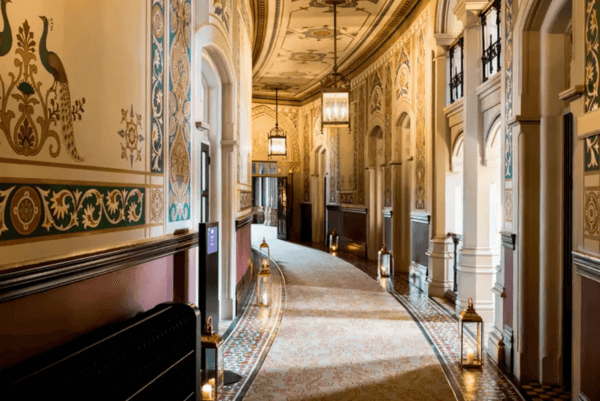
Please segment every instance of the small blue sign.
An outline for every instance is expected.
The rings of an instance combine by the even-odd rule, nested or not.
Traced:
[[[217,252],[218,248],[218,227],[211,227],[206,231],[208,231],[207,240],[207,254],[211,254]]]

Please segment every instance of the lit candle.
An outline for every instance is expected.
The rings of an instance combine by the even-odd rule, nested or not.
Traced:
[[[210,384],[207,384],[203,385],[201,390],[202,400],[213,400],[213,386],[210,385]]]
[[[467,351],[467,364],[473,364],[474,360],[474,351],[470,348],[468,348]]]

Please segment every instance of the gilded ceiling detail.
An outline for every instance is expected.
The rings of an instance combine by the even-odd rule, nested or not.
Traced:
[[[333,9],[322,0],[274,0],[260,3],[264,8],[264,14],[269,18],[264,24],[264,37],[256,39],[262,43],[255,43],[255,48],[260,47],[261,51],[254,59],[253,82],[253,95],[257,98],[273,97],[274,88],[280,88],[279,94],[281,98],[291,100],[303,100],[320,88],[320,81],[331,72],[334,60],[333,43],[334,32],[333,25]],[[390,32],[390,23],[398,20],[398,13],[406,14],[414,0],[346,0],[337,10],[337,42],[338,64],[341,70],[363,57],[366,50],[372,48],[375,38],[381,39],[383,33]]]

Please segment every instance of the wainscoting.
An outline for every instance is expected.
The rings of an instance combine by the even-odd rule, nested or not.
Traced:
[[[600,343],[597,336],[600,331],[600,315],[597,310],[600,303],[600,261],[598,257],[573,251],[573,260],[580,283],[580,311],[574,311],[580,314],[580,326],[573,329],[580,334],[580,391],[578,395],[578,400],[600,400],[600,374],[598,368],[598,359],[600,355]]]
[[[511,373],[513,373],[514,360],[513,353],[513,323],[514,307],[513,303],[514,293],[514,254],[516,243],[516,235],[512,233],[501,232],[503,258],[504,262],[504,282],[503,312],[503,324],[504,362],[504,367]]]
[[[428,294],[429,281],[428,280],[428,257],[427,252],[429,247],[430,235],[430,214],[426,213],[411,213],[411,220],[412,256],[411,264],[410,281],[413,284],[426,294]]]
[[[329,233],[335,228],[339,235],[340,239],[340,249],[347,252],[354,254],[361,257],[367,257],[367,208],[342,207],[337,205],[327,205],[327,232]]]

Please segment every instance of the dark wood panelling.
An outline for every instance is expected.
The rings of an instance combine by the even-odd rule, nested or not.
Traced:
[[[600,369],[598,369],[598,361],[600,361],[600,343],[598,340],[598,333],[600,333],[600,315],[597,310],[600,304],[600,282],[594,280],[587,277],[582,277],[581,308],[581,391],[589,400],[600,400]]]
[[[411,216],[412,236],[412,261],[422,266],[427,267],[428,265],[428,260],[427,251],[429,246],[430,232],[429,215],[423,215],[415,216]]]
[[[503,324],[512,327],[513,321],[513,313],[514,307],[513,303],[514,289],[513,277],[514,273],[514,254],[513,249],[505,246],[503,247],[504,257],[504,290],[505,296],[503,300]]]
[[[366,209],[362,208],[349,208],[332,205],[327,205],[327,229],[330,233],[334,226],[340,237],[340,248],[345,251],[355,254],[362,257],[366,257],[367,245],[367,218]]]
[[[393,221],[392,212],[391,210],[384,210],[383,215],[383,221],[384,235],[383,240],[386,245],[390,250],[392,247],[393,242],[392,233]]]
[[[145,263],[198,246],[198,233],[185,233],[164,238],[150,240],[135,244],[53,260],[30,264],[4,270],[0,274],[0,302],[6,301],[103,275]]]
[[[301,205],[301,242],[312,242],[312,204],[303,202]]]

